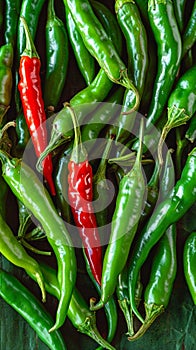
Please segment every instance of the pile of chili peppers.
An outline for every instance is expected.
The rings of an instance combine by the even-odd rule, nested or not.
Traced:
[[[0,296],[26,320],[49,349],[55,350],[67,349],[63,332],[69,319],[74,327],[94,340],[94,348],[117,349],[115,338],[118,331],[118,318],[124,316],[125,332],[130,344],[143,335],[160,314],[168,307],[178,273],[182,273],[194,305],[196,301],[196,231],[189,232],[182,243],[183,250],[178,251],[182,218],[195,206],[196,196],[196,16],[196,1],[186,0],[115,0],[111,2],[94,0],[0,0],[0,175],[0,249],[2,266],[0,270]],[[24,278],[31,282],[32,289],[17,277],[17,271],[22,269]],[[3,261],[8,261],[15,267],[13,275],[4,269]],[[55,308],[47,304],[48,295],[54,299]],[[99,324],[101,309],[104,322]],[[10,202],[15,210],[10,214]]]

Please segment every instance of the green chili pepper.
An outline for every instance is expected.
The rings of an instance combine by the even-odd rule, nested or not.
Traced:
[[[16,44],[16,39],[18,23],[20,13],[20,9],[22,0],[18,0],[14,1],[10,0],[6,0],[5,3],[5,29],[4,33],[5,41],[6,44],[10,44],[10,42],[14,48]]]
[[[42,226],[45,232],[50,245],[53,249],[58,262],[58,279],[61,291],[61,296],[60,298],[56,316],[56,322],[51,331],[59,327],[64,323],[76,278],[76,260],[74,251],[70,237],[62,220],[57,213],[49,194],[32,169],[23,163],[21,165],[21,160],[14,158],[10,159],[3,151],[0,151],[0,156],[2,164],[3,176],[14,194],[32,213]]]
[[[115,210],[112,218],[110,239],[104,256],[101,285],[101,296],[100,301],[96,304],[91,306],[91,310],[97,310],[103,306],[110,298],[113,294],[115,290],[119,274],[121,273],[126,263],[130,249],[131,244],[135,235],[142,208],[145,191],[145,186],[141,164],[142,139],[143,131],[143,120],[141,121],[140,138],[140,145],[136,160],[132,169],[121,180],[117,197]]]
[[[179,28],[181,33],[183,32],[184,26],[184,14],[186,2],[186,0],[175,0],[173,1],[174,7],[175,15],[178,25]]]
[[[13,52],[13,47],[11,43],[4,45],[0,47],[0,82],[1,80],[0,89],[0,125],[2,124],[3,118],[7,111],[10,105],[12,93],[12,83],[13,81],[12,76]]]
[[[30,134],[29,131],[24,115],[23,110],[22,110],[17,114],[16,121],[16,132],[18,140],[17,145],[17,151],[19,151],[23,152],[23,151],[27,145],[28,142],[30,138]]]
[[[138,94],[137,90],[129,78],[128,78],[126,66],[125,65],[119,56],[111,40],[110,40],[103,27],[95,15],[90,4],[88,0],[82,1],[75,1],[65,0],[72,14],[73,18],[77,25],[78,29],[85,44],[87,48],[93,57],[95,57],[101,68],[103,68],[110,80],[123,86],[134,91],[136,98],[136,105],[138,101]],[[85,11],[83,10],[85,6]]]
[[[136,307],[134,298],[136,285],[139,272],[153,246],[159,241],[168,227],[179,220],[183,216],[196,200],[195,176],[196,156],[196,149],[195,147],[188,156],[180,178],[174,187],[170,192],[167,198],[158,205],[143,230],[135,245],[134,250],[129,267],[129,271],[130,299],[131,306],[133,311],[140,321],[143,323],[144,321]]]
[[[4,219],[5,221],[6,217],[6,202],[8,191],[8,187],[2,176],[2,172],[0,169],[0,189],[1,187],[0,196],[0,214],[3,220]]]
[[[46,71],[44,83],[44,89],[43,93],[45,108],[52,107],[56,108],[60,99],[62,93],[66,78],[68,63],[68,39],[66,30],[64,24],[56,15],[54,7],[54,0],[50,0],[48,4],[47,20],[46,25],[45,33],[46,39]]]
[[[66,1],[64,1],[65,7],[66,20],[66,24],[70,42],[72,47],[77,64],[82,75],[87,85],[91,84],[95,76],[95,62],[94,58],[89,52],[84,44],[80,34],[77,28],[77,26],[73,19],[71,12],[68,7]]]
[[[130,336],[134,334],[133,325],[133,320],[132,313],[130,307],[129,299],[128,278],[128,270],[126,265],[125,267],[118,277],[118,280],[116,290],[119,305],[122,311],[126,321],[127,327],[127,332],[126,334],[130,335]],[[140,304],[142,291],[143,287],[141,282],[138,278],[137,285],[137,286],[135,294],[136,305],[138,306]]]
[[[169,98],[168,103],[168,119],[162,130],[162,133],[159,141],[158,148],[158,155],[161,165],[163,161],[162,158],[162,147],[167,135],[172,128],[177,127],[181,125],[186,123],[193,115],[196,111],[196,82],[195,78],[196,74],[196,65],[193,66],[181,76],[176,85]]]
[[[0,223],[1,231],[0,229],[1,241],[1,245],[0,252],[11,262],[15,265],[19,267],[24,269],[25,268],[34,275],[34,277],[36,280],[41,290],[42,294],[42,299],[44,303],[46,299],[46,297],[43,278],[38,263],[31,257],[27,254],[25,250],[14,235],[10,228],[4,220],[2,216],[0,214]]]
[[[181,38],[176,21],[174,13],[173,4],[171,0],[148,0],[148,10],[150,23],[157,45],[158,65],[156,78],[154,84],[153,94],[147,117],[147,127],[150,123],[154,124],[160,117],[163,112],[166,102],[171,90],[179,68],[181,57]]]
[[[142,22],[138,8],[133,0],[115,0],[115,9],[117,17],[118,22],[126,40],[126,46],[128,58],[128,65],[129,73],[133,80],[133,82],[137,89],[141,100],[145,84],[145,81],[148,65],[147,37],[145,28]],[[128,135],[127,131],[131,131],[135,121],[136,113],[129,114],[130,110],[134,109],[136,101],[136,96],[132,90],[127,89],[125,92],[122,111],[119,117],[118,125],[119,125],[116,137],[116,140],[123,143],[126,139]],[[139,109],[139,101],[136,108]]]
[[[0,296],[13,308],[24,318],[35,331],[40,339],[52,350],[67,350],[62,336],[60,332],[56,330],[50,334],[48,331],[53,326],[53,321],[49,313],[44,309],[42,305],[31,292],[18,281],[17,278],[8,273],[0,268],[0,282],[1,280]]]
[[[196,232],[192,232],[188,237],[184,245],[183,257],[183,261],[184,273],[187,284],[194,303],[196,306],[196,274],[195,270],[196,262]]]
[[[111,40],[119,54],[121,54],[122,50],[122,46],[123,40],[122,34],[118,25],[118,23],[114,15],[113,14],[104,4],[94,0],[91,0],[92,7],[95,13],[95,14],[101,23],[107,34]]]
[[[129,340],[135,340],[142,336],[155,320],[164,310],[168,305],[171,295],[176,275],[177,267],[176,244],[176,225],[174,224],[169,226],[160,240],[158,244],[152,264],[149,280],[144,292],[144,305],[146,314],[144,323],[134,335],[129,338]],[[165,166],[163,170],[162,178],[160,179],[159,196],[159,200],[164,201],[167,197],[169,192],[173,186],[175,174],[170,155],[170,151],[168,151]]]
[[[74,287],[67,314],[69,318],[73,325],[78,331],[87,335],[93,339],[105,348],[110,350],[114,349],[108,342],[103,339],[96,328],[96,324],[95,313],[91,312],[88,307],[85,301],[79,291],[76,287]],[[56,271],[51,267],[40,261],[40,266],[43,274],[46,288],[47,292],[54,296],[58,299],[60,298],[60,290],[59,285],[56,274]],[[29,276],[34,279],[30,273]]]
[[[194,1],[194,3],[191,15],[184,31],[182,37],[182,57],[186,56],[185,55],[188,51],[194,44],[196,39],[195,40],[196,24],[196,1]]]
[[[187,132],[186,130],[186,134],[185,136],[189,141],[193,143],[195,141],[196,137],[196,113],[192,118],[189,125]]]

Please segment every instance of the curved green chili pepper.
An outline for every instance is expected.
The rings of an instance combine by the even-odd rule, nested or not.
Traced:
[[[188,156],[180,178],[166,199],[159,204],[148,221],[136,243],[129,267],[129,271],[130,299],[131,306],[133,311],[140,321],[143,323],[144,321],[136,307],[134,297],[137,280],[140,270],[153,246],[154,246],[163,235],[166,229],[171,225],[179,220],[183,216],[196,200],[195,174],[196,160],[196,149],[195,147]]]
[[[104,4],[94,0],[91,0],[92,7],[95,13],[95,14],[101,23],[107,34],[113,43],[115,47],[119,54],[122,52],[122,47],[123,39],[122,34],[118,25],[118,23],[114,15],[113,14]]]
[[[12,75],[13,55],[14,55],[13,48],[12,44],[10,43],[4,45],[0,47],[0,82],[1,80],[0,89],[0,125],[2,124],[3,118],[7,111],[10,105],[12,93],[12,84],[13,80]]]
[[[93,80],[95,76],[95,62],[94,58],[89,52],[84,44],[80,34],[77,28],[77,26],[73,19],[71,12],[68,7],[66,1],[64,1],[65,7],[66,21],[66,25],[69,37],[70,42],[72,47],[77,64],[82,75],[87,85],[90,85]]]
[[[194,3],[191,15],[184,31],[182,37],[182,57],[186,56],[185,55],[188,51],[194,44],[196,39],[195,37],[196,27],[196,1],[194,1]]]
[[[67,316],[74,326],[78,331],[87,335],[93,339],[105,348],[110,350],[114,349],[108,342],[103,339],[96,328],[96,324],[95,313],[91,312],[88,307],[85,301],[79,291],[76,287],[74,287],[68,310]],[[47,292],[54,296],[58,299],[60,298],[60,290],[58,280],[57,281],[56,271],[51,267],[40,261],[40,266],[44,277],[45,285]],[[29,276],[34,279],[30,273]]]
[[[24,269],[26,268],[29,272],[31,272],[34,277],[36,280],[41,290],[42,294],[42,299],[44,303],[46,299],[46,297],[43,278],[38,264],[37,261],[27,254],[25,250],[14,235],[10,228],[4,220],[2,216],[0,214],[0,225],[1,229],[0,230],[1,242],[0,251],[4,256],[5,257],[16,266],[20,267]]]
[[[136,98],[136,105],[138,101],[138,94],[137,90],[129,78],[127,74],[127,69],[124,63],[121,59],[116,50],[111,40],[110,40],[103,27],[95,15],[90,4],[88,0],[82,1],[65,0],[72,14],[73,18],[77,25],[78,29],[87,48],[93,57],[95,57],[101,68],[103,68],[107,75],[111,81],[122,85],[127,88],[132,90],[135,94]]]
[[[176,235],[176,225],[174,224],[169,226],[160,240],[158,244],[152,264],[149,280],[144,292],[144,304],[146,316],[143,324],[135,334],[128,339],[131,340],[135,340],[142,336],[155,320],[164,310],[168,305],[170,299],[177,270]],[[175,176],[170,155],[170,151],[168,151],[165,165],[160,183],[159,192],[159,200],[164,201],[167,197],[169,192],[173,186]]]
[[[158,155],[161,165],[163,161],[162,158],[162,147],[167,135],[171,129],[179,126],[186,123],[193,115],[196,111],[196,82],[195,78],[196,74],[196,65],[194,65],[181,76],[176,85],[169,98],[168,103],[168,109],[167,113],[168,115],[168,119],[162,130],[162,133],[159,141],[158,148]]]
[[[97,310],[104,306],[113,294],[115,290],[119,274],[121,273],[126,263],[130,249],[131,244],[135,235],[142,208],[145,191],[145,186],[141,163],[142,138],[143,132],[143,120],[141,121],[140,140],[140,147],[133,167],[121,180],[117,197],[115,210],[112,219],[110,238],[104,257],[103,264],[101,286],[101,296],[99,301],[96,305],[91,305],[91,310]]]
[[[148,65],[147,37],[145,28],[142,22],[138,8],[133,0],[115,0],[115,9],[117,17],[118,22],[126,40],[126,45],[128,57],[128,67],[129,73],[133,80],[133,82],[137,89],[141,100],[145,84],[145,81]],[[127,131],[131,131],[135,121],[136,113],[128,114],[134,108],[136,100],[136,96],[132,90],[127,89],[124,96],[122,112],[120,114],[118,123],[119,125],[116,137],[116,141],[122,142],[123,143],[126,139],[128,135]],[[139,101],[136,108],[139,109]]]
[[[194,303],[196,306],[196,274],[195,270],[196,262],[196,232],[192,232],[188,237],[184,245],[183,255],[183,259],[184,273],[187,284]]]
[[[45,33],[46,41],[46,71],[44,83],[43,95],[45,107],[47,108],[52,106],[52,107],[56,108],[60,99],[62,93],[66,78],[68,63],[68,39],[66,30],[64,24],[56,15],[54,8],[54,0],[50,0],[48,4],[47,20],[46,25]]]
[[[7,184],[4,180],[2,176],[2,172],[0,169],[0,189],[1,187],[0,196],[0,214],[1,216],[5,221],[6,217],[6,201],[8,192],[8,188]]]
[[[21,3],[22,3],[22,0],[18,0],[14,1],[10,0],[6,0],[5,3],[5,29],[4,33],[5,41],[6,44],[10,44],[10,42],[14,48],[16,44],[17,28],[19,19]]]
[[[53,326],[53,321],[50,314],[44,309],[42,305],[30,291],[17,280],[18,279],[0,268],[0,282],[1,280],[0,296],[13,308],[24,318],[35,331],[39,338],[52,350],[67,350],[62,336],[60,332],[56,330],[50,334],[48,331]]]
[[[181,57],[181,38],[176,21],[174,13],[173,4],[171,0],[148,0],[148,10],[150,23],[157,45],[158,63],[156,79],[154,83],[153,94],[147,117],[147,127],[150,123],[154,124],[160,117],[164,109],[168,97],[171,90],[179,68]]]
[[[21,160],[14,158],[10,159],[3,151],[0,151],[0,158],[2,163],[3,177],[15,195],[32,213],[41,224],[51,247],[53,248],[58,264],[58,279],[61,291],[61,296],[60,298],[56,316],[56,322],[51,331],[58,328],[64,323],[66,316],[71,296],[76,279],[76,259],[75,254],[70,237],[62,220],[57,213],[49,194],[32,169],[24,163],[21,164]]]

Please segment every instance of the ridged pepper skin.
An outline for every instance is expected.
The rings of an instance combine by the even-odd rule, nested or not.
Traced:
[[[0,125],[2,124],[3,118],[9,108],[11,100],[12,92],[13,77],[12,76],[12,69],[14,53],[12,44],[10,43],[4,45],[0,47],[0,82],[1,80],[0,89]]]

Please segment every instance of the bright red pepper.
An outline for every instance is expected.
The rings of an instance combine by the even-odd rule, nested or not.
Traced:
[[[25,118],[31,137],[37,157],[39,157],[46,147],[47,145],[47,140],[46,117],[42,95],[40,72],[41,62],[31,38],[27,25],[24,19],[22,18],[26,34],[26,48],[21,56],[19,69],[20,81],[18,87],[22,104],[24,114]],[[55,196],[55,188],[54,183],[52,178],[52,174],[53,168],[51,155],[50,154],[43,160],[43,174],[49,186],[51,194]]]
[[[81,135],[78,135],[78,126],[75,130],[75,141],[72,154],[68,166],[69,175],[68,176],[68,197],[74,220],[79,232],[85,252],[87,258],[89,262],[92,273],[96,281],[101,285],[102,263],[102,252],[100,239],[95,214],[94,214],[92,202],[93,198],[93,175],[92,168],[87,159],[85,151],[81,144],[79,149],[78,141]],[[73,111],[70,109],[73,119]]]

